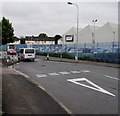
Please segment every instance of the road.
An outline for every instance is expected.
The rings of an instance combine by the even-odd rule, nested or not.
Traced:
[[[117,68],[101,66],[89,65],[86,64],[70,63],[63,62],[47,61],[37,58],[35,62],[22,62],[14,65],[14,68],[19,71],[29,76],[36,83],[44,88],[47,92],[51,94],[56,98],[68,109],[74,114],[118,114],[118,70]]]

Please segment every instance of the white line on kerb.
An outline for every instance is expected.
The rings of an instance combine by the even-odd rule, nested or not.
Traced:
[[[120,80],[118,78],[107,75],[103,75],[106,77],[111,78],[116,80]]]

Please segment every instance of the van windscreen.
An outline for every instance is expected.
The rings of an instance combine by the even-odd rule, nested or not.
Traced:
[[[25,53],[28,54],[26,53],[30,54],[28,53],[34,53],[34,49],[25,49]]]

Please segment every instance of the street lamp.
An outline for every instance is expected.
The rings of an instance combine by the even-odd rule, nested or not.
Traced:
[[[95,23],[97,22],[97,18],[96,20],[92,20],[92,21],[94,24],[94,32],[92,36],[93,36],[93,41],[92,39],[93,46],[95,43]]]
[[[77,62],[78,58],[78,35],[79,23],[79,9],[78,5],[70,2],[67,3],[70,5],[75,5],[77,8],[77,33],[76,46],[76,54],[75,59]]]
[[[113,40],[112,51],[113,52],[114,52],[114,48],[115,38],[115,31],[113,31],[113,37],[114,35]]]

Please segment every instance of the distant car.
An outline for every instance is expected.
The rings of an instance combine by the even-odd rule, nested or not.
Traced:
[[[104,53],[110,53],[112,51],[105,49],[101,52]]]
[[[16,55],[17,52],[13,49],[9,49],[7,52],[8,55]]]
[[[89,48],[83,48],[82,52],[85,53],[91,53],[91,49]]]
[[[67,52],[72,53],[76,52],[75,51],[75,49],[71,49]]]

